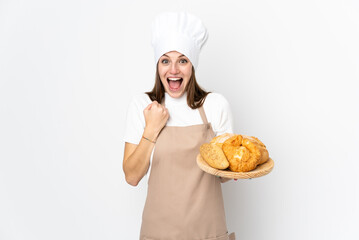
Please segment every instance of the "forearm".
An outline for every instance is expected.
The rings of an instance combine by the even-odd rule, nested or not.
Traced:
[[[131,185],[136,186],[143,177],[147,172],[149,167],[151,155],[155,144],[152,142],[143,138],[142,138],[137,146],[133,152],[129,156],[124,158],[123,167],[126,179],[127,182]],[[157,135],[153,133],[147,129],[145,129],[143,135],[144,136],[152,141],[156,139]]]

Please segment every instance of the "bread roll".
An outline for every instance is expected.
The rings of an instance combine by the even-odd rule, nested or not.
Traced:
[[[200,153],[202,157],[211,167],[219,169],[224,169],[228,168],[229,164],[229,163],[221,148],[215,144],[207,143],[204,144],[200,146]]]
[[[264,163],[269,159],[269,155],[267,150],[262,142],[260,142],[257,138],[246,136],[236,135],[226,140],[223,144],[222,149],[229,162],[229,167],[231,171],[242,172],[247,172],[252,170],[256,168],[260,164]]]
[[[241,135],[236,135],[226,140],[223,144],[222,149],[226,156],[229,163],[229,168],[231,171],[240,172],[244,172],[249,171],[255,168],[256,166],[257,161],[250,153],[249,149],[243,146],[241,146],[242,144],[243,139]]]
[[[269,158],[269,154],[265,146],[258,138],[246,136],[243,136],[242,145],[249,149],[249,150],[251,153],[252,156],[253,154],[255,158],[258,162],[258,165],[263,163],[267,161]]]

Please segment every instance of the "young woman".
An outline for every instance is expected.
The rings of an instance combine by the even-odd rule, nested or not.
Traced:
[[[225,180],[203,172],[196,164],[196,157],[199,152],[200,145],[211,140],[214,136],[227,132],[233,132],[231,111],[228,102],[221,94],[205,92],[197,83],[195,75],[200,50],[208,36],[206,29],[198,18],[188,13],[165,13],[160,15],[155,19],[152,30],[153,36],[152,43],[155,50],[155,59],[157,64],[155,85],[152,91],[135,96],[132,100],[128,109],[125,136],[125,146],[123,166],[127,182],[135,187],[147,173],[148,179],[148,189],[146,203],[143,213],[140,240],[170,240],[174,239],[219,240],[234,239],[234,234],[228,235],[226,224],[221,185]]]

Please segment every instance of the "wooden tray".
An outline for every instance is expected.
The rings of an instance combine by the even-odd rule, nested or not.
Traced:
[[[229,170],[222,170],[216,169],[208,165],[206,161],[204,160],[200,154],[198,154],[197,159],[197,164],[199,168],[208,173],[217,176],[234,179],[242,179],[257,178],[263,176],[267,174],[272,170],[274,166],[274,162],[271,158],[266,162],[262,164],[257,166],[254,170],[247,172],[233,172]]]

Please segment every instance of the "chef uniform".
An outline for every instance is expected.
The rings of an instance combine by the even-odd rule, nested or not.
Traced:
[[[206,114],[202,105],[198,110],[202,120],[202,124],[187,126],[165,126],[162,130],[157,139],[153,155],[148,183],[148,193],[143,213],[140,240],[234,240],[234,232],[228,236],[220,179],[201,170],[196,164],[196,160],[201,144],[209,142],[215,135],[211,125],[207,120]],[[158,16],[152,26],[153,37],[152,41],[155,51],[155,59],[157,64],[159,58],[164,54],[171,51],[178,51],[187,57],[195,68],[197,67],[199,51],[208,37],[207,31],[200,20],[191,14],[183,13],[165,13]]]

